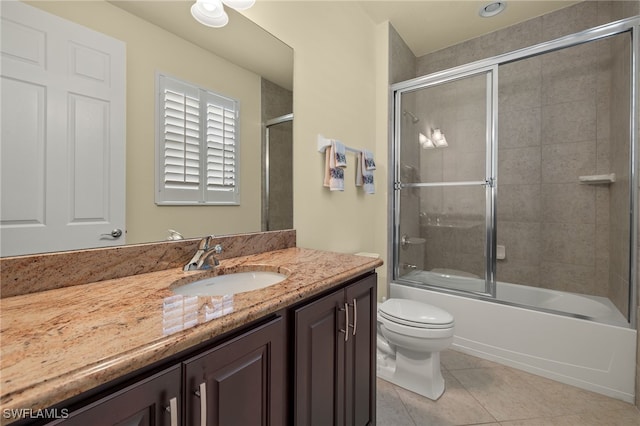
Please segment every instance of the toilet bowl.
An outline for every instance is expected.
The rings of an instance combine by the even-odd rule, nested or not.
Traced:
[[[433,400],[438,399],[443,393],[445,388],[440,366],[440,352],[452,344],[454,332],[454,317],[443,309],[424,303],[406,299],[392,299],[378,305],[377,326],[377,376],[392,383]]]

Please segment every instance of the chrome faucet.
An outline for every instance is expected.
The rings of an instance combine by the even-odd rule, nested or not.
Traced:
[[[219,266],[219,261],[215,256],[215,254],[220,254],[223,250],[221,244],[217,244],[211,248],[211,241],[214,236],[207,236],[200,241],[197,252],[196,252],[191,260],[183,268],[184,271],[199,270],[204,270],[211,269],[210,257],[213,259],[213,267]]]

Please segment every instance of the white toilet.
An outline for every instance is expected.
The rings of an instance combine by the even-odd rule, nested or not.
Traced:
[[[383,379],[433,400],[437,399],[443,394],[445,387],[440,368],[440,352],[452,344],[454,332],[454,317],[446,311],[431,305],[412,300],[391,298],[378,305],[377,368],[377,376]]]

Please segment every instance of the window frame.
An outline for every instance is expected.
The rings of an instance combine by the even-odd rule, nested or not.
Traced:
[[[155,204],[161,206],[174,205],[240,205],[240,136],[239,132],[240,102],[237,100],[162,72],[156,72],[155,111],[156,124],[155,151]],[[198,119],[197,137],[192,137],[198,144],[197,158],[192,160],[197,162],[198,180],[192,187],[186,183],[182,186],[178,183],[172,185],[166,181],[166,150],[165,113],[167,106],[164,95],[167,89],[189,97],[197,102]],[[211,134],[208,126],[214,122],[208,120],[208,108],[211,104],[231,114],[233,127],[231,131],[232,150],[226,151],[224,146],[227,139],[224,126],[224,117],[222,121],[222,136],[217,135],[216,139],[222,139],[222,163],[224,168],[226,154],[230,152],[233,164],[231,174],[232,185],[209,185],[210,172],[207,151],[212,148],[214,142],[206,136]],[[225,174],[223,170],[221,179],[225,180]]]

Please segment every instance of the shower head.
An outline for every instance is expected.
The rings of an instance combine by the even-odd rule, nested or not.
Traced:
[[[412,123],[416,124],[415,123],[419,122],[420,119],[415,115],[409,111],[405,110],[403,112],[403,115],[408,115],[411,117]]]

